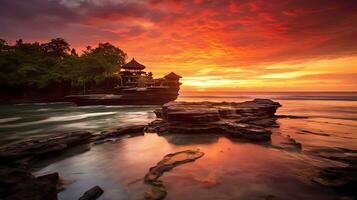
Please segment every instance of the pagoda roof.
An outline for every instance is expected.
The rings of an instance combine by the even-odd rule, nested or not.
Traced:
[[[163,77],[166,79],[176,79],[174,80],[182,78],[182,76],[178,75],[173,72],[171,72],[165,76]]]
[[[146,68],[145,66],[139,63],[133,58],[131,61],[125,64],[120,68],[125,69],[131,69],[142,70]]]

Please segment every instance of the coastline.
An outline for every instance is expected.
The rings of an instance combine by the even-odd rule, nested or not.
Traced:
[[[284,126],[279,128],[273,128],[272,138],[270,142],[257,142],[259,143],[253,142],[258,145],[262,145],[269,149],[275,149],[279,151],[286,152],[296,152],[296,156],[300,154],[299,152],[303,151],[308,154],[312,156],[322,157],[322,158],[331,160],[335,162],[340,162],[345,163],[351,166],[352,168],[345,169],[341,168],[325,167],[316,172],[315,177],[321,177],[319,178],[310,179],[310,181],[314,182],[319,185],[324,185],[337,189],[335,190],[339,190],[334,183],[325,178],[332,175],[335,176],[340,176],[344,177],[347,171],[352,173],[355,168],[353,164],[349,160],[354,157],[347,157],[343,160],[341,160],[341,155],[348,153],[354,155],[353,151],[349,148],[329,148],[317,150],[311,149],[311,150],[306,146],[305,141],[299,137],[306,135],[315,135],[322,138],[329,138],[331,134],[324,133],[320,133],[312,129],[301,129],[301,136],[295,135],[292,136],[281,133],[281,135],[277,134],[276,131],[281,129],[284,130]],[[104,134],[101,136],[93,136],[93,137],[101,140],[93,143],[100,148],[101,145],[109,144],[114,142],[114,143],[126,140],[127,137],[114,131],[114,132],[109,131],[105,131],[100,134]],[[290,120],[298,122],[303,119],[298,118],[294,119],[294,118],[290,116],[286,116],[283,119],[281,115],[278,120],[279,124]],[[163,137],[174,138],[179,136],[171,135],[162,135],[158,137]],[[134,134],[137,138],[143,137],[143,133],[138,134]],[[353,174],[349,174],[349,178],[352,182],[353,185]],[[58,161],[54,163],[47,163],[45,166],[56,164]],[[202,135],[198,137],[200,138],[210,137]],[[81,155],[75,154],[71,156],[76,157]],[[102,188],[104,189],[104,195],[106,195],[106,188]],[[232,142],[237,140],[232,138]],[[84,148],[84,152],[89,149]],[[170,196],[170,186],[168,192]],[[85,191],[84,188],[80,193]],[[186,134],[178,134],[183,136]],[[87,186],[89,187],[85,189],[88,189],[92,186]],[[304,120],[311,120],[311,118],[307,118],[309,119]],[[116,137],[120,135],[119,139]],[[110,136],[109,138],[104,135]],[[174,153],[172,152],[165,152],[168,153]],[[208,157],[210,154],[208,151]],[[334,172],[331,174],[331,170]],[[267,196],[272,194],[266,194]],[[240,138],[238,141],[241,142]],[[344,188],[349,188],[347,187],[341,187]],[[288,132],[291,134],[291,131]],[[207,154],[207,148],[206,151]]]

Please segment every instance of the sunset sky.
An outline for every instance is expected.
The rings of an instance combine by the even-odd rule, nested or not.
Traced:
[[[129,60],[133,57],[141,63],[147,66],[147,71],[151,71],[158,77],[173,71],[183,76],[183,91],[340,91],[357,91],[357,0],[268,0],[243,0],[239,1],[219,0],[206,1],[200,0],[43,0],[0,0],[0,37],[12,43],[21,38],[27,41],[44,42],[60,36],[68,41],[79,51],[88,45],[95,46],[100,42],[110,42],[127,52]]]

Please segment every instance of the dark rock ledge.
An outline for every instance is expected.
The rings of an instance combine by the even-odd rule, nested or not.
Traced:
[[[57,200],[57,193],[61,188],[58,173],[48,174],[43,176],[37,177],[31,174],[31,166],[39,160],[49,156],[53,157],[54,154],[63,152],[73,147],[80,145],[85,145],[90,143],[101,142],[115,138],[119,138],[127,135],[132,136],[140,134],[144,134],[144,129],[146,125],[135,125],[116,129],[111,131],[105,131],[98,133],[93,133],[86,131],[80,131],[37,137],[13,143],[0,147],[0,199],[5,200]],[[85,193],[80,199],[96,199],[104,192],[98,187],[93,187]]]
[[[277,102],[267,99],[254,99],[256,100],[239,103],[227,103],[201,102],[197,103],[187,102],[171,102],[163,105],[162,109],[156,110],[155,113],[160,120],[157,120],[149,124],[148,129],[150,131],[158,132],[160,134],[192,134],[215,133],[225,134],[231,137],[257,141],[265,141],[270,140],[271,132],[268,128],[273,127],[277,127],[275,112],[281,105]]]
[[[163,157],[163,159],[159,162],[158,162],[156,166],[150,168],[148,173],[145,175],[144,180],[145,183],[151,186],[151,189],[144,194],[144,199],[149,200],[161,200],[165,198],[167,194],[165,187],[162,182],[159,178],[166,172],[169,171],[178,166],[190,162],[192,162],[202,157],[205,154],[199,150],[186,150],[178,152],[169,154]]]

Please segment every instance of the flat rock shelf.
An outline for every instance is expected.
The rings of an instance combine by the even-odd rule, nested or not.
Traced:
[[[149,130],[161,134],[199,134],[214,133],[225,134],[231,137],[240,138],[255,141],[263,141],[270,140],[271,132],[268,128],[277,126],[275,112],[281,105],[277,102],[267,99],[254,99],[256,100],[239,103],[230,103],[224,102],[220,103],[206,102],[171,102],[162,106],[162,108],[155,111],[156,114],[159,119],[149,124]]]

